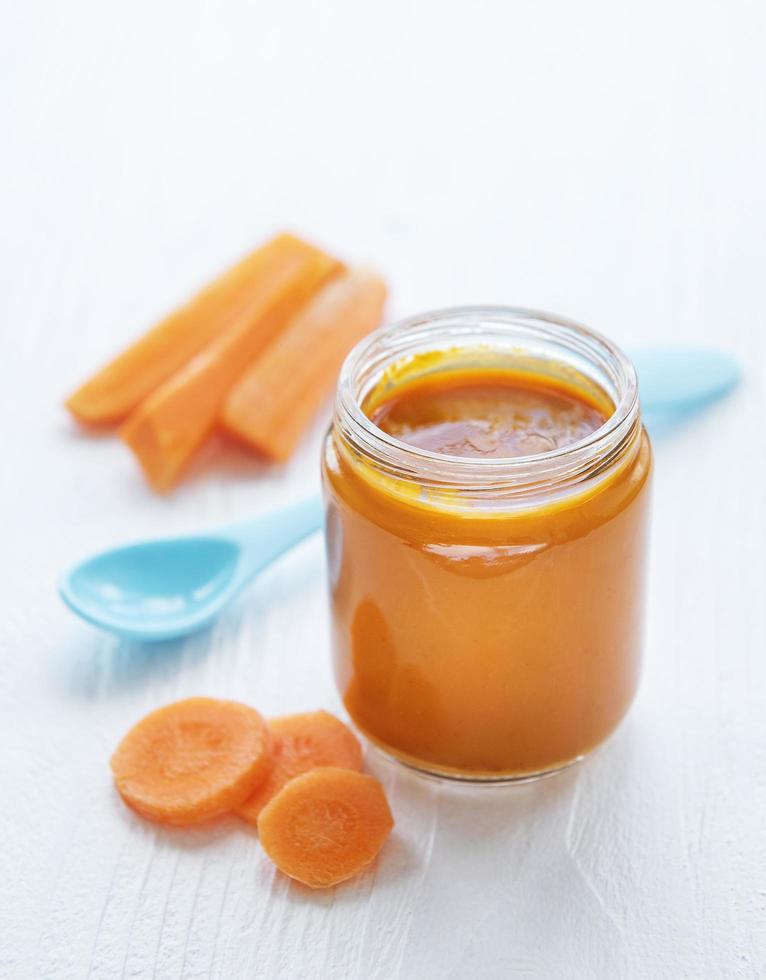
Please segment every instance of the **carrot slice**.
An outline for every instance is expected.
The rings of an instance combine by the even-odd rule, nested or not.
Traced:
[[[186,825],[204,821],[228,811],[242,803],[265,776],[270,766],[270,735],[264,719],[252,708],[236,702],[197,697],[170,704],[147,715],[126,734],[112,757],[111,766],[117,788],[124,801],[141,815],[161,823]]]
[[[283,873],[314,888],[329,887],[358,874],[373,861],[381,849],[394,824],[382,786],[372,777],[345,769],[328,767],[315,769],[291,780],[261,812],[258,822],[259,837],[266,853]]]
[[[122,427],[120,435],[136,455],[148,480],[155,489],[163,491],[171,488],[194,453],[214,428],[221,404],[227,392],[256,355],[273,339],[302,304],[328,279],[342,268],[336,260],[317,250],[312,250],[279,270],[257,304],[252,305],[191,361],[168,379],[135,410]]]
[[[362,752],[359,742],[349,728],[332,715],[324,711],[318,711],[281,717],[268,721],[272,743],[272,767],[269,773],[252,794],[243,804],[235,809],[236,814],[252,825],[256,825],[260,812],[287,782],[299,775],[318,767],[330,766],[359,771],[362,765]]]
[[[221,415],[222,426],[272,459],[283,461],[290,456],[306,427],[332,386],[345,356],[358,340],[380,324],[386,297],[386,285],[377,275],[364,269],[346,273],[327,285],[296,315],[282,334],[252,365],[228,394]]]
[[[74,417],[84,424],[115,424],[121,421],[160,384],[214,339],[234,318],[250,308],[259,306],[272,291],[274,280],[285,267],[292,268],[301,258],[314,252],[311,246],[289,234],[280,234],[253,252],[156,325],[86,382],[67,400],[66,405]]]

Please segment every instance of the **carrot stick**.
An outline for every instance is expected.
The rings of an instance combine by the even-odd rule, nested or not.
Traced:
[[[272,459],[285,460],[290,456],[310,420],[332,387],[344,357],[355,343],[380,323],[386,295],[385,283],[373,273],[361,270],[349,272],[326,285],[293,319],[283,333],[252,365],[227,395],[220,419],[224,428]]]
[[[259,837],[265,852],[281,871],[293,878],[315,888],[332,886],[359,873],[375,859],[393,827],[393,820],[382,786],[372,777],[344,769],[327,767],[314,769],[290,781],[262,811],[258,820]]]
[[[329,766],[359,771],[362,765],[362,752],[358,741],[349,728],[332,715],[324,711],[319,711],[281,717],[269,721],[272,746],[272,766],[270,772],[246,801],[235,810],[236,814],[249,823],[255,826],[261,810],[290,780],[305,772],[318,767]]]
[[[270,736],[266,723],[257,711],[240,703],[206,698],[193,698],[168,705],[149,714],[134,726],[123,739],[111,759],[111,766],[118,791],[129,806],[151,820],[174,825],[186,825],[200,822],[227,812],[248,797],[270,769]]]
[[[159,491],[170,490],[194,453],[213,429],[225,394],[252,361],[276,336],[293,314],[321,285],[341,268],[337,261],[313,248],[310,253],[283,267],[272,278],[269,289],[193,359],[161,385],[135,410],[122,427],[120,435],[136,455],[150,484]]]
[[[217,336],[236,316],[261,303],[273,288],[273,281],[285,267],[290,267],[314,251],[311,246],[288,234],[281,234],[253,252],[156,325],[86,382],[67,400],[66,405],[74,417],[84,424],[114,424],[120,422],[159,385]]]

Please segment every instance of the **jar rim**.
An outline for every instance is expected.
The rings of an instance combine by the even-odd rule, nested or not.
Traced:
[[[459,488],[526,486],[582,480],[596,464],[600,471],[608,459],[619,455],[639,424],[638,384],[634,366],[619,346],[600,333],[576,321],[546,312],[515,306],[474,305],[433,310],[384,325],[359,342],[348,355],[340,372],[335,407],[335,423],[349,443],[391,474]],[[614,388],[614,410],[601,426],[576,442],[541,453],[511,457],[457,457],[412,446],[383,431],[363,412],[360,384],[364,369],[394,362],[426,342],[430,336],[438,336],[448,330],[451,340],[474,336],[520,332],[532,338],[557,342],[562,348],[600,367],[609,377]]]

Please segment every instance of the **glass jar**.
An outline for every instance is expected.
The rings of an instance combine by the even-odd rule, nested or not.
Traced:
[[[635,371],[626,356],[606,338],[572,321],[523,309],[479,307],[432,312],[377,331],[351,351],[340,376],[333,421],[323,453],[335,676],[345,707],[362,733],[388,755],[427,773],[472,780],[501,781],[533,778],[556,771],[583,757],[615,730],[635,695],[640,668],[651,448],[641,421]],[[509,370],[509,366],[605,396],[612,412],[601,427],[579,442],[538,454],[506,459],[453,457],[413,447],[380,430],[362,410],[374,392],[391,394],[417,376],[451,370]]]

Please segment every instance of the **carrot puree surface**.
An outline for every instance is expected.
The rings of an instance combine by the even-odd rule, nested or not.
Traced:
[[[475,499],[434,497],[414,479],[393,480],[332,435],[327,440],[324,462],[336,678],[348,712],[362,732],[390,754],[428,771],[474,778],[515,778],[556,769],[587,753],[611,733],[628,709],[636,689],[640,663],[645,543],[651,450],[645,431],[640,429],[616,462],[575,490],[487,507]],[[371,420],[395,439],[433,452],[473,458],[530,455],[578,441],[598,429],[612,409],[607,396],[575,381],[514,372],[454,370],[380,386],[361,406]]]
[[[369,412],[369,416],[383,431],[412,446],[451,456],[505,458],[537,454],[564,447],[591,434],[606,421],[604,411],[562,385],[555,385],[509,372],[473,375],[455,372],[424,383],[413,384]]]

